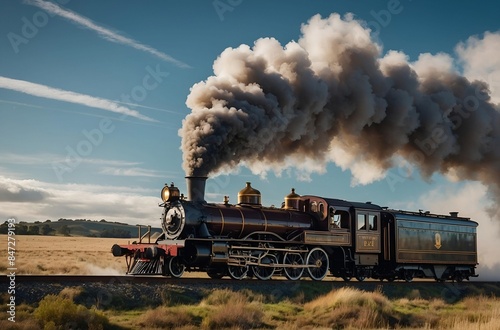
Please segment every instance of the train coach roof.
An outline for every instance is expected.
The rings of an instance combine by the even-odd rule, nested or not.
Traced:
[[[414,212],[405,211],[399,210],[394,210],[390,209],[385,212],[391,213],[396,219],[407,220],[416,220],[424,222],[428,221],[429,222],[434,222],[438,221],[445,222],[448,224],[469,225],[474,226],[478,226],[477,222],[471,220],[470,218],[454,216],[442,215],[428,213]]]
[[[381,209],[383,208],[376,204],[373,204],[370,202],[365,203],[361,202],[355,202],[338,199],[320,197],[318,196],[305,195],[301,197],[304,198],[317,198],[325,200],[328,205],[332,206],[336,206],[349,208],[352,207],[357,208],[364,209],[383,210]]]

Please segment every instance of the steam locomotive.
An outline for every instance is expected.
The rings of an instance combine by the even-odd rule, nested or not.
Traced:
[[[267,280],[276,275],[284,276],[290,280],[298,280],[305,276],[318,281],[329,275],[348,281],[355,277],[359,282],[369,278],[392,281],[397,280],[411,281],[415,278],[433,278],[438,281],[454,280],[461,281],[477,276],[475,270],[477,263],[477,223],[452,212],[448,215],[438,215],[427,212],[412,212],[388,209],[368,202],[364,203],[308,195],[300,196],[293,190],[285,198],[281,208],[261,206],[261,193],[247,182],[247,186],[239,192],[237,205],[230,204],[227,197],[221,204],[207,203],[204,198],[206,177],[187,177],[188,198],[184,197],[173,183],[164,187],[161,192],[163,213],[162,218],[162,233],[156,238],[151,237],[149,231],[132,244],[112,246],[112,254],[117,257],[126,256],[127,274],[158,274],[179,278],[186,271],[206,272],[212,279],[227,276],[237,280],[249,277]]]

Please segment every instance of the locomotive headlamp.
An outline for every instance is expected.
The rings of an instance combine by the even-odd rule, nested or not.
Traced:
[[[179,190],[177,187],[176,188],[172,182],[170,186],[169,187],[166,183],[165,185],[161,192],[161,197],[164,203],[165,202],[172,202],[178,200],[180,195]]]

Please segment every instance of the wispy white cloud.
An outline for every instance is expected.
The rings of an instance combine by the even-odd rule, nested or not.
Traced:
[[[112,42],[129,46],[139,50],[144,51],[157,57],[165,61],[172,63],[181,68],[190,68],[189,65],[170,56],[150,46],[141,43],[102,26],[98,25],[90,19],[67,9],[61,7],[54,3],[41,0],[27,0],[26,3],[36,6],[48,12],[62,17],[75,24],[93,31],[97,33],[101,37]]]
[[[50,153],[22,154],[14,153],[4,153],[0,159],[0,163],[8,164],[25,165],[36,165],[34,166],[51,164],[55,162],[61,162],[65,161],[67,156]],[[81,162],[97,166],[136,166],[142,164],[139,162],[135,162],[131,161],[108,159],[94,158],[82,157]]]
[[[126,168],[122,167],[103,167],[98,173],[103,174],[117,176],[142,177],[165,177],[165,174],[155,170],[148,169],[137,167],[130,167]]]
[[[16,79],[0,76],[0,88],[12,90],[23,93],[44,98],[84,105],[90,107],[97,108],[117,113],[151,122],[157,122],[156,120],[141,114],[138,111],[127,108],[113,101],[88,95],[55,88],[44,85]]]
[[[184,116],[188,113],[183,112],[165,109],[160,108],[156,107],[147,106],[134,103],[123,102],[121,101],[115,101],[118,102],[116,103],[123,104],[134,107],[134,108],[137,107],[154,110],[163,112],[175,114]]]
[[[56,159],[60,159],[64,158],[53,154],[41,153],[34,155],[21,154],[9,153],[3,153],[0,159],[0,163],[6,164],[25,165],[29,165],[40,166],[38,165],[48,164],[52,161]]]

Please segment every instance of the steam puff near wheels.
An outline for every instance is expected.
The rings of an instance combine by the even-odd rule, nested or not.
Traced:
[[[368,278],[392,281],[398,279],[410,282],[415,278],[433,278],[439,281],[453,280],[462,281],[474,277],[477,260],[476,222],[452,212],[448,215],[443,215],[387,209],[372,203],[361,203],[309,195],[298,195],[294,189],[285,198],[281,208],[261,206],[261,192],[249,184],[238,193],[238,203],[233,205],[226,200],[219,204],[206,202],[204,198],[205,177],[187,177],[189,190],[186,199],[174,184],[164,187],[161,194],[164,201],[162,223],[163,233],[153,242],[146,243],[146,234],[137,242],[127,245],[114,245],[112,251],[115,256],[125,256],[127,264],[127,272],[132,275],[147,274],[181,277],[186,272],[205,272],[212,278],[229,277],[236,280],[254,277],[260,280],[268,280],[278,276],[283,276],[290,280],[299,280],[305,275],[318,282],[329,276],[338,277],[348,281],[352,278],[362,281]]]

